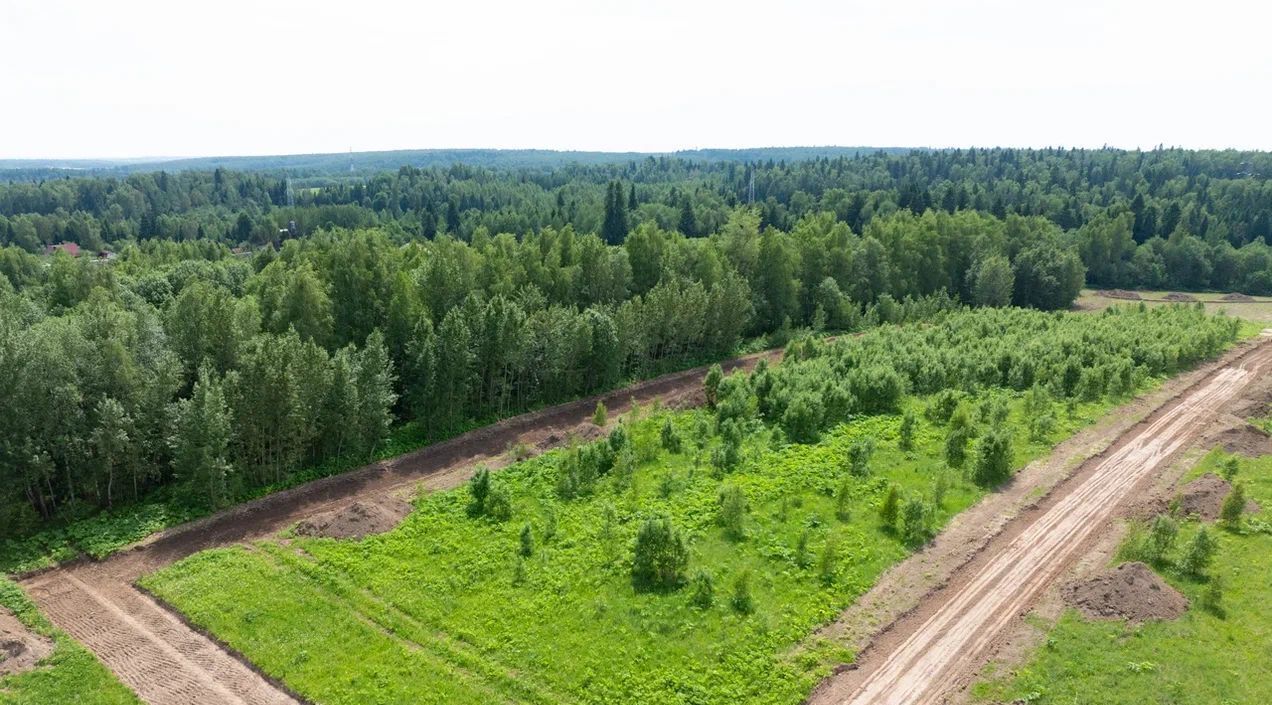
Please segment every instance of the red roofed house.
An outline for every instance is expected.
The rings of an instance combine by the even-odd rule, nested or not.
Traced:
[[[45,248],[45,255],[52,255],[59,251],[61,251],[73,257],[78,257],[81,253],[80,248],[77,243],[63,242],[56,245],[50,245]]]

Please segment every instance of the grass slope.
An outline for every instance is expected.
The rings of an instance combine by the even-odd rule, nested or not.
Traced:
[[[1208,610],[1201,607],[1206,581],[1182,576],[1167,567],[1160,570],[1168,581],[1189,597],[1193,607],[1179,620],[1134,626],[1119,622],[1086,620],[1069,610],[1053,628],[1044,645],[1025,667],[975,687],[976,699],[989,702],[1096,703],[1103,705],[1264,705],[1272,701],[1272,612],[1266,608],[1272,593],[1272,529],[1266,508],[1272,507],[1272,456],[1243,461],[1238,480],[1246,483],[1247,491],[1266,510],[1247,520],[1242,532],[1211,528],[1220,546],[1209,574],[1224,586],[1221,611]],[[1192,473],[1217,472],[1225,454],[1213,451]],[[1199,530],[1197,522],[1188,522],[1181,531],[1175,553]]]
[[[949,487],[931,522],[934,529],[981,497],[982,491],[944,467],[944,430],[920,419],[914,452],[897,449],[898,415],[864,417],[837,427],[812,446],[776,444],[767,430],[747,439],[742,467],[722,480],[742,487],[750,507],[744,540],[731,541],[714,521],[721,482],[694,443],[704,411],[671,414],[685,442],[683,454],[660,450],[658,437],[665,414],[660,411],[630,425],[640,465],[627,484],[611,473],[589,497],[561,502],[555,492],[560,451],[510,467],[494,478],[512,496],[513,519],[500,523],[467,517],[464,489],[429,495],[396,531],[359,542],[307,539],[202,552],[143,580],[148,588],[299,692],[322,705],[354,704],[527,702],[532,703],[797,703],[832,666],[853,656],[809,636],[872,585],[881,573],[913,550],[893,530],[881,527],[878,508],[891,483],[906,496],[931,497],[942,473]],[[691,556],[689,573],[706,569],[713,577],[715,603],[705,610],[692,605],[690,588],[667,593],[636,593],[630,579],[630,546],[642,518],[665,513],[688,534]],[[849,443],[866,436],[877,439],[870,477],[852,478],[845,463]],[[1047,452],[1049,444],[1028,442],[1017,398],[1011,401],[1016,466]],[[1065,437],[1109,407],[1103,403],[1079,405],[1073,417],[1063,415],[1051,438]],[[755,611],[744,615],[731,606],[735,580],[748,572]],[[528,522],[534,537],[534,555],[518,559],[519,533]],[[850,514],[837,513],[840,486],[848,490]]]

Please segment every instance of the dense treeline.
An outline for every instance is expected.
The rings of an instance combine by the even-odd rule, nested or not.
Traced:
[[[828,213],[857,233],[898,213],[978,211],[1002,220],[1014,215],[1045,218],[1065,232],[1064,245],[1080,254],[1093,284],[1102,286],[1235,289],[1272,294],[1272,187],[1267,182],[1272,156],[1264,153],[1202,151],[1038,150],[992,149],[867,153],[792,162],[722,162],[653,157],[616,164],[581,164],[552,168],[491,169],[459,164],[337,180],[327,178],[313,188],[274,175],[225,171],[132,174],[122,178],[53,179],[0,185],[0,244],[13,244],[33,252],[64,239],[96,250],[122,241],[211,239],[227,245],[260,244],[329,227],[389,226],[397,242],[446,233],[466,242],[502,232],[523,236],[549,228],[601,234],[608,243],[619,243],[630,230],[649,223],[693,237],[719,233],[739,205],[754,201],[762,226],[789,231],[811,214]]]
[[[0,393],[13,421],[0,429],[7,523],[31,523],[75,507],[109,506],[163,484],[189,488],[190,494],[216,504],[260,486],[283,483],[299,470],[337,458],[366,459],[383,441],[393,418],[414,422],[425,438],[449,435],[476,421],[568,399],[686,363],[721,358],[746,338],[774,334],[780,340],[798,326],[853,331],[880,323],[932,318],[967,301],[989,305],[1066,306],[1082,283],[1082,264],[1061,246],[1062,232],[1043,219],[1012,216],[1004,222],[975,212],[899,214],[873,222],[862,237],[826,213],[807,217],[788,232],[761,228],[757,212],[740,210],[711,238],[689,238],[647,222],[636,227],[620,246],[564,228],[462,241],[445,236],[397,245],[386,229],[322,232],[245,258],[209,241],[147,241],[126,247],[109,263],[59,254],[45,260],[12,247],[0,252]]]

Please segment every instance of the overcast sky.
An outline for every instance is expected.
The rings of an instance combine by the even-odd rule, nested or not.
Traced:
[[[443,2],[221,0],[195,3],[172,0],[0,0],[0,158],[238,155],[416,148],[477,147],[658,151],[705,147],[824,145],[917,146],[1157,146],[1272,148],[1272,13],[1261,0],[1210,0],[1179,3],[1148,0],[898,0],[877,2],[632,0],[455,1]]]

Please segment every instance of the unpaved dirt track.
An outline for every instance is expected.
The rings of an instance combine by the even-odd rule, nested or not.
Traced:
[[[1256,377],[1272,369],[1272,345],[1262,342],[1233,365],[1219,370],[1131,430],[1111,452],[1082,469],[1036,512],[1020,516],[982,555],[959,571],[949,585],[926,598],[916,611],[899,621],[867,651],[858,670],[842,673],[812,695],[810,703],[854,705],[936,705],[952,692],[960,678],[980,664],[996,638],[1076,556],[1097,530],[1106,525],[1139,482],[1163,466]]]
[[[446,489],[464,483],[478,462],[494,467],[508,463],[503,451],[516,442],[526,442],[538,452],[562,442],[569,432],[590,421],[597,401],[603,401],[614,417],[628,409],[632,400],[642,403],[691,397],[699,390],[706,367],[673,373],[605,394],[517,416],[390,460],[271,495],[195,522],[157,534],[132,549],[100,562],[80,561],[30,575],[20,581],[40,609],[57,626],[88,647],[125,684],[149,705],[297,705],[303,700],[256,672],[241,658],[194,629],[134,586],[136,579],[201,550],[268,537],[305,518],[356,500],[376,503],[389,494],[422,483],[427,489]],[[752,368],[761,359],[778,360],[781,351],[768,351],[738,358],[721,364],[726,371]]]

